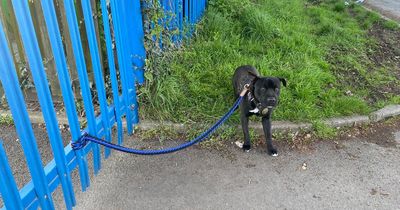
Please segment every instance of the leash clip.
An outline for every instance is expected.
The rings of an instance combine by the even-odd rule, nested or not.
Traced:
[[[243,89],[241,93],[240,92],[240,96],[244,97],[243,96],[247,93],[248,90],[249,92],[250,85],[249,84],[245,84]]]

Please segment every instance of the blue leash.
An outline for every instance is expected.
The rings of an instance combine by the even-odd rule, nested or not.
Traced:
[[[71,143],[72,149],[77,150],[82,149],[86,145],[88,141],[99,144],[112,149],[123,152],[128,153],[140,155],[154,155],[165,154],[175,152],[184,149],[204,140],[211,134],[215,132],[234,112],[238,107],[243,99],[244,96],[248,89],[248,86],[245,86],[245,88],[242,92],[239,97],[234,104],[226,114],[220,119],[210,128],[197,137],[190,141],[175,147],[157,150],[141,150],[130,148],[125,147],[115,144],[106,141],[96,137],[91,136],[86,133],[79,139],[75,142]]]

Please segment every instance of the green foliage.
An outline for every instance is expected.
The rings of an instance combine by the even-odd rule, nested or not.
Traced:
[[[254,65],[262,75],[285,77],[288,82],[288,88],[282,88],[280,103],[273,115],[276,120],[312,120],[343,115],[364,114],[372,110],[366,99],[374,87],[388,79],[388,71],[381,71],[368,60],[368,54],[375,44],[367,35],[367,29],[381,20],[375,13],[368,12],[357,5],[344,6],[344,2],[333,1],[277,0],[266,1],[256,0],[210,0],[205,16],[198,26],[195,35],[191,41],[177,46],[167,42],[167,49],[162,52],[151,48],[147,63],[147,85],[140,89],[141,113],[142,118],[161,120],[166,119],[176,122],[213,122],[229,108],[234,101],[231,79],[234,71],[238,66],[246,64]],[[236,115],[229,121],[238,123],[238,116]],[[371,69],[379,73],[368,74]],[[169,32],[161,32],[157,29],[156,34]],[[147,36],[147,40],[151,40],[151,36]],[[346,94],[349,90],[353,94]]]
[[[159,126],[159,127],[148,130],[141,132],[140,133],[140,138],[144,140],[158,139],[161,143],[165,141],[166,140],[172,140],[179,139],[180,137],[180,136],[176,131],[176,130],[169,126]]]
[[[391,30],[398,30],[400,28],[399,23],[396,22],[391,20],[384,21],[384,25],[383,23],[384,28]]]
[[[345,11],[346,6],[344,2],[342,1],[339,2],[334,5],[334,11],[338,12],[342,12]]]
[[[178,100],[182,94],[179,87],[179,80],[176,78],[171,76],[172,67],[170,62],[177,59],[176,56],[176,51],[183,50],[183,45],[180,43],[175,43],[172,41],[173,37],[178,35],[178,30],[168,27],[175,16],[170,12],[165,12],[158,0],[144,0],[142,4],[146,5],[143,10],[145,34],[144,41],[147,54],[145,69],[145,73],[146,85],[140,88],[138,95],[142,102],[143,111],[142,116],[146,118],[149,115],[154,116],[158,116],[157,120],[163,120],[168,119],[169,116],[165,116],[164,112],[172,113],[175,108],[173,102]]]
[[[324,123],[320,121],[313,121],[313,124],[314,132],[317,137],[325,140],[326,139],[331,139],[337,136],[337,130],[334,128],[328,126]]]
[[[7,114],[1,114],[0,117],[0,125],[13,125],[14,123],[12,116],[11,116]]]

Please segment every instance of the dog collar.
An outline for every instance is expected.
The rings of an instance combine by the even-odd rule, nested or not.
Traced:
[[[253,96],[252,91],[249,91],[247,94],[247,98],[250,104],[251,110],[249,110],[249,112],[262,115],[264,116],[265,115],[270,111],[268,110],[270,109],[266,108],[263,109],[260,102]],[[261,112],[260,114],[260,110],[262,110]]]
[[[251,92],[250,90],[247,95],[247,98],[250,104],[251,108],[250,112],[253,113],[259,113],[259,110],[255,101],[255,98],[254,98],[252,93]]]

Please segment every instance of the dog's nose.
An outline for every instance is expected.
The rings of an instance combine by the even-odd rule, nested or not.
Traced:
[[[267,102],[270,104],[275,104],[276,103],[276,99],[273,97],[269,97],[268,99],[267,97]]]

